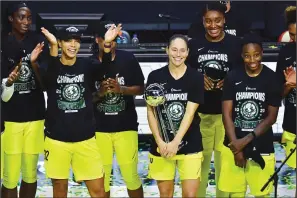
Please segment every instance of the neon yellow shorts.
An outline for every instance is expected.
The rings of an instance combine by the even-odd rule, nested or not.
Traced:
[[[1,133],[1,168],[0,172],[1,170],[1,175],[0,179],[4,178],[3,177],[3,173],[4,161],[4,155],[3,144],[5,140],[4,139],[4,133]]]
[[[224,145],[223,144],[225,136],[225,131],[224,126],[222,120],[222,114],[205,114],[199,113],[199,115],[201,119],[200,128],[202,137],[203,147],[203,151],[206,152],[212,152],[213,150],[220,151]]]
[[[284,130],[282,137],[282,143],[286,143],[285,148],[286,156],[287,156],[291,153],[291,149],[294,149],[296,146],[296,144],[294,144],[294,141],[296,137],[296,135],[292,133],[285,131]],[[295,151],[287,161],[286,164],[291,167],[294,168],[296,168],[296,149]]]
[[[174,180],[176,171],[176,165],[181,180],[196,179],[200,178],[201,174],[201,164],[203,160],[203,156],[202,152],[200,152],[195,154],[181,155],[177,155],[169,159],[168,159],[150,154],[149,155],[150,160],[148,177],[155,180]]]
[[[72,167],[73,172],[75,176],[76,180],[80,181],[97,179],[104,177],[104,172],[102,162],[100,157],[99,150],[96,143],[95,137],[84,141],[78,142],[64,142],[51,139],[46,136],[44,152],[46,175],[48,178],[59,179],[68,179],[69,175],[70,167]]]
[[[96,139],[99,150],[103,163],[106,175],[105,180],[105,189],[107,193],[110,189],[110,176],[112,168],[113,156],[115,152],[116,158],[120,168],[121,174],[125,182],[128,189],[131,190],[135,190],[139,188],[142,184],[138,174],[138,168],[137,170],[138,162],[138,131],[122,131],[120,132],[105,133],[103,132],[96,132]]]
[[[5,122],[5,140],[3,146],[4,152],[8,154],[19,154],[23,153],[32,154],[39,154],[43,153],[44,147],[44,120],[38,120],[40,121],[35,121],[19,123],[15,122]]]
[[[273,153],[266,156],[262,156],[265,162],[265,168],[262,170],[260,166],[255,162],[249,159],[247,162],[246,168],[241,168],[235,165],[234,156],[231,150],[227,147],[223,147],[221,155],[221,171],[219,181],[219,188],[221,191],[233,193],[240,192],[246,192],[248,184],[252,195],[257,196],[261,196],[269,194],[273,189],[273,183],[271,182],[265,190],[261,193],[261,189],[263,186],[274,172],[275,164],[275,156]]]

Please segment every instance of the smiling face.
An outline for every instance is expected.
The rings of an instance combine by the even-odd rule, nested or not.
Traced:
[[[80,40],[78,39],[69,39],[67,40],[59,40],[58,42],[59,46],[62,50],[62,56],[63,56],[68,59],[72,59],[75,58],[80,48]]]
[[[30,9],[26,7],[21,7],[23,8],[20,8],[10,16],[8,17],[10,24],[11,22],[13,32],[15,32],[21,35],[23,35],[29,31],[29,27],[31,26],[32,22],[32,17]]]
[[[255,43],[250,43],[243,46],[242,57],[244,61],[245,67],[248,73],[254,73],[260,70],[261,70],[261,64],[263,53],[263,51],[260,45]]]
[[[184,63],[188,55],[189,50],[188,49],[187,43],[184,39],[180,38],[177,37],[170,41],[169,47],[165,49],[169,58],[169,65],[171,65],[177,67],[178,67],[185,64]]]
[[[203,18],[203,24],[207,35],[213,39],[215,39],[221,36],[224,30],[225,18],[223,14],[221,12],[213,10],[210,10],[206,12]]]

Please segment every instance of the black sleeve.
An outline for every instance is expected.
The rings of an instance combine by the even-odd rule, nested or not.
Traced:
[[[276,79],[276,75],[274,72],[267,86],[267,94],[266,101],[268,105],[272,106],[277,107],[281,106],[282,96],[283,88],[282,84],[275,80],[273,79]]]
[[[203,104],[204,102],[204,79],[202,74],[197,71],[193,71],[192,78],[189,82],[190,82],[189,87],[190,85],[190,89],[188,95],[188,101],[190,101],[199,104]]]
[[[228,100],[233,100],[235,93],[234,88],[234,84],[232,78],[232,72],[229,72],[225,78],[224,81],[223,88],[223,92],[222,99],[223,101]]]
[[[59,61],[60,61],[58,56],[56,57],[54,57],[50,55],[47,56],[47,61],[45,62],[44,63],[48,66],[44,67],[39,67],[39,72],[43,82],[44,88],[46,91],[49,87],[51,83],[52,85],[53,78],[57,77],[54,75],[58,72],[59,68]]]
[[[147,87],[151,84],[156,83],[155,75],[155,71],[151,71],[148,76],[147,78],[146,87]]]
[[[131,71],[128,71],[130,74],[128,79],[127,80],[126,85],[129,86],[144,86],[144,76],[143,74],[139,63],[133,54],[131,54],[131,58],[129,62],[128,62],[130,70]]]
[[[44,42],[44,45],[43,50],[39,57],[38,56],[38,61],[37,59],[40,68],[44,68],[46,69],[48,67],[50,55],[49,49],[49,45],[48,41],[44,37],[40,37],[39,39],[39,43],[42,42]]]
[[[280,83],[284,83],[285,81],[285,77],[283,71],[287,66],[285,60],[285,54],[286,54],[284,49],[282,48],[280,51],[279,56],[278,54],[278,59],[276,69],[276,75]]]

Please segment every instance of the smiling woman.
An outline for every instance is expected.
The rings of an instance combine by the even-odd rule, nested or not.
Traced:
[[[17,185],[19,180],[20,172],[22,172],[22,181],[20,191],[20,197],[35,197],[37,182],[37,170],[38,154],[43,152],[44,126],[45,103],[44,101],[43,92],[39,83],[40,78],[38,74],[38,70],[45,58],[43,54],[37,60],[36,55],[41,53],[43,47],[43,51],[47,50],[43,43],[43,39],[35,33],[29,30],[32,23],[32,14],[26,3],[14,3],[8,10],[7,20],[10,25],[6,27],[6,33],[1,34],[2,40],[1,47],[2,53],[8,61],[1,63],[1,71],[5,70],[11,72],[21,59],[20,75],[15,84],[14,94],[10,101],[2,104],[5,129],[3,142],[4,158],[4,174],[2,190],[2,197],[17,197]],[[19,58],[15,60],[16,54],[20,54]]]

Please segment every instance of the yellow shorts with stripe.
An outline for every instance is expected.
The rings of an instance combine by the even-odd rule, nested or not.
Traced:
[[[5,132],[4,130],[5,136],[5,140],[3,143],[3,149],[5,153],[10,154],[19,154],[23,153],[30,154],[39,154],[43,153],[44,147],[44,120],[37,120],[39,121],[21,122],[5,122]]]
[[[120,132],[96,132],[96,139],[99,150],[101,156],[105,171],[106,176],[105,179],[105,190],[107,193],[110,189],[110,176],[112,168],[113,158],[115,152],[117,162],[119,165],[121,173],[126,184],[129,190],[135,190],[139,188],[142,184],[140,179],[138,175],[138,168],[137,170],[138,162],[138,131],[122,131]]]
[[[273,153],[266,155],[262,156],[265,162],[265,168],[262,170],[260,166],[255,162],[251,160],[247,160],[246,168],[241,168],[235,165],[234,156],[232,152],[229,148],[224,146],[221,155],[221,170],[218,187],[221,191],[233,193],[240,192],[246,192],[248,184],[252,195],[257,196],[261,196],[269,194],[273,189],[273,183],[271,182],[265,190],[261,193],[261,189],[263,186],[274,172],[275,166],[275,156]]]
[[[225,131],[224,126],[222,120],[222,114],[207,114],[199,113],[199,115],[201,119],[200,125],[200,129],[202,137],[203,147],[203,152],[212,152],[213,150],[220,151],[224,145],[223,144],[225,136]]]
[[[286,156],[287,156],[291,153],[291,149],[294,149],[296,146],[296,144],[294,144],[294,141],[296,137],[296,135],[287,131],[284,131],[282,135],[282,143],[285,143],[285,148]],[[296,168],[296,149],[293,154],[291,156],[287,161],[286,164],[291,167],[294,168]]]
[[[203,156],[202,152],[199,152],[199,153],[183,155],[184,154],[174,156],[174,157],[168,159],[160,156],[157,156],[150,154],[149,155],[150,160],[148,177],[155,180],[174,180],[176,171],[176,167],[177,169],[181,180],[196,179],[200,178],[201,174],[201,165],[203,160]]]
[[[78,142],[64,142],[56,140],[46,137],[45,139],[44,156],[46,175],[48,178],[57,179],[68,179],[69,177],[70,168],[72,168],[75,177],[77,181],[91,180],[101,178],[104,176],[104,172],[102,162],[100,156],[99,150],[96,143],[95,137],[84,141]]]

